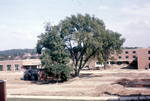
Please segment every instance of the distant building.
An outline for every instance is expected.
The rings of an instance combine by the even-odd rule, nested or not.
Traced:
[[[21,60],[23,59],[19,56],[17,56],[13,58],[15,59],[13,60]]]
[[[24,53],[23,58],[24,59],[30,59],[31,55],[31,53]]]
[[[120,54],[112,54],[109,56],[114,58],[114,60],[108,60],[108,63],[109,65],[114,64],[122,65],[126,67],[129,66],[127,67],[135,68],[139,70],[144,69],[149,69],[150,67],[150,48],[139,48],[135,49],[124,49],[122,53]],[[99,63],[100,62],[94,60],[90,60],[89,63],[89,68],[98,67],[104,66],[103,64]]]
[[[30,59],[28,60],[12,60],[0,61],[0,72],[4,71],[11,72],[19,72],[23,71],[27,69],[30,69],[41,68],[41,63],[40,59]]]

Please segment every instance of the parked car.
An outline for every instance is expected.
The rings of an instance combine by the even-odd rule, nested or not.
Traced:
[[[25,71],[23,77],[24,80],[38,80],[39,74],[40,69],[29,69]]]

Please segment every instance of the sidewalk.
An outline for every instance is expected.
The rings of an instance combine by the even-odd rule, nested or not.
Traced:
[[[119,97],[115,96],[109,97],[95,97],[81,96],[35,96],[21,95],[7,95],[7,98],[28,98],[43,99],[60,99],[75,100],[110,100],[108,101],[114,100],[118,100],[119,101],[119,99],[122,100],[132,100],[130,99],[138,100],[138,97],[139,96],[133,96]],[[140,96],[139,98],[141,99],[150,99],[150,96],[146,96],[146,98],[144,96]]]
[[[21,95],[7,95],[7,98],[29,98],[42,99],[61,99],[74,100],[118,100],[118,97],[95,97],[81,96],[35,96]]]

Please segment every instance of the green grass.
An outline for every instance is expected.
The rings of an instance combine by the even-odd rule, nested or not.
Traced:
[[[27,98],[7,98],[7,101],[90,101],[88,100],[72,100],[62,99],[64,100],[60,99],[41,99]],[[92,101],[99,101],[97,100],[89,100]]]

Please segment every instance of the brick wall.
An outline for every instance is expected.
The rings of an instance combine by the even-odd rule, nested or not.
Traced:
[[[7,101],[7,97],[6,88],[6,81],[4,80],[0,80],[0,101]]]

